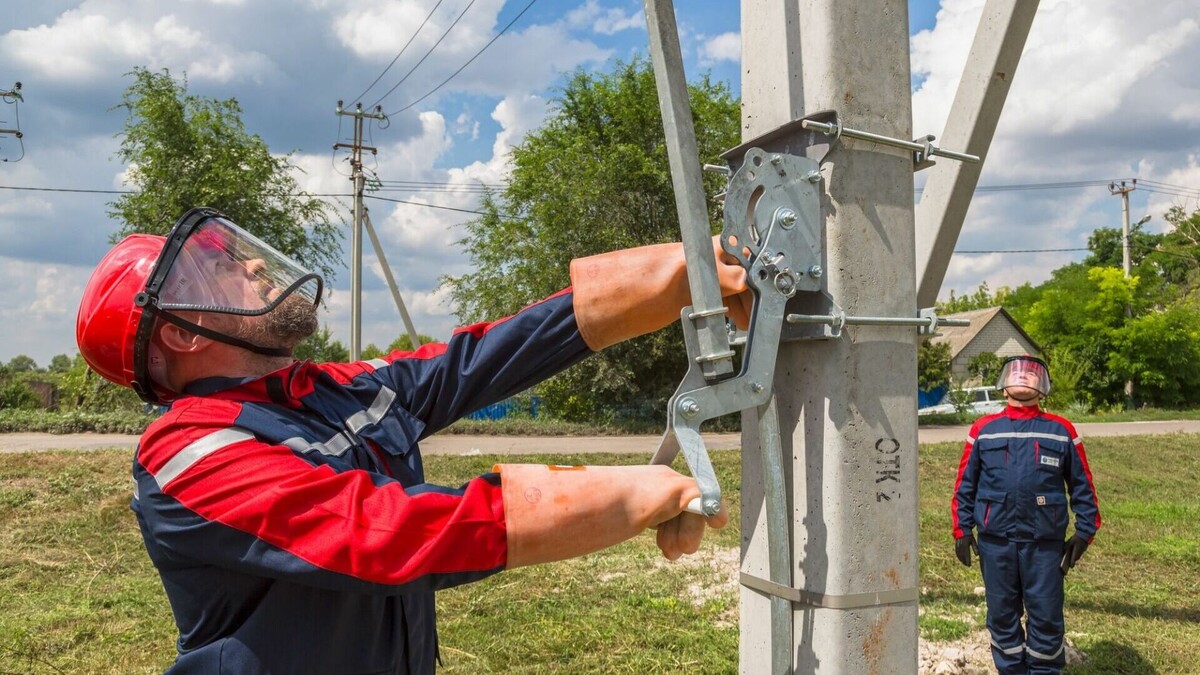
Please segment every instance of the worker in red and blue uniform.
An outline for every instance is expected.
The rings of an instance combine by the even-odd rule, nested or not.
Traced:
[[[1004,391],[1009,403],[1004,411],[978,419],[970,429],[959,466],[951,507],[956,554],[963,565],[971,566],[971,551],[978,555],[986,594],[987,621],[994,664],[1002,675],[1059,673],[1065,662],[1064,577],[1086,551],[1101,524],[1098,499],[1084,447],[1071,421],[1041,410],[1038,402],[1049,394],[1051,385],[1047,363],[1035,357],[1024,355],[1006,358],[996,386]],[[1069,521],[1068,508],[1075,513],[1075,532],[1064,542]]]
[[[723,526],[726,512],[706,517],[684,510],[700,494],[694,480],[663,466],[561,467],[507,464],[455,488],[426,482],[419,442],[473,410],[515,394],[612,344],[663,327],[675,319],[690,297],[681,245],[666,244],[619,251],[572,261],[572,286],[503,320],[461,328],[446,342],[355,363],[317,364],[293,360],[291,348],[315,330],[323,281],[212,209],[195,209],[182,216],[166,238],[136,234],[118,243],[100,263],[86,286],[77,318],[77,342],[90,367],[114,382],[131,387],[147,402],[172,406],[145,431],[134,457],[132,507],[169,600],[179,633],[172,673],[431,673],[439,660],[433,592],[516,567],[584,555],[656,527],[658,546],[669,560],[696,551],[706,528]],[[744,323],[749,305],[743,268],[734,260],[718,256],[718,277],[738,320]]]

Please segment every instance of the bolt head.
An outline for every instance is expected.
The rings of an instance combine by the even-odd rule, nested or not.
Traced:
[[[823,268],[819,265],[811,265],[807,273],[813,278],[820,278],[823,274]]]
[[[692,418],[700,413],[700,406],[693,398],[686,398],[679,402],[678,407],[681,414],[686,418]]]
[[[714,515],[720,511],[720,502],[716,499],[707,499],[703,501],[702,508],[706,514]]]
[[[785,207],[778,209],[776,216],[778,221],[785,229],[790,228],[794,225],[797,219],[797,215],[792,209]]]
[[[760,393],[764,390],[764,386],[760,383],[756,382],[752,382],[749,386],[750,390],[754,393]]]
[[[805,179],[809,182],[814,184],[820,182],[821,178],[821,175],[819,171],[813,171],[805,175]]]
[[[776,275],[774,282],[776,289],[785,296],[789,296],[795,292],[795,280],[790,271],[785,270]]]

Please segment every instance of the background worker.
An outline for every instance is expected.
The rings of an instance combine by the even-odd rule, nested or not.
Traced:
[[[1097,496],[1082,441],[1069,421],[1041,410],[1038,402],[1050,392],[1051,382],[1045,361],[1025,354],[1004,360],[996,387],[1003,389],[1009,403],[1004,411],[978,419],[970,429],[961,460],[951,506],[956,555],[964,565],[970,566],[972,550],[978,555],[986,593],[987,621],[994,663],[1001,675],[1058,673],[1065,664],[1063,602],[1063,579],[1088,547],[1101,524]],[[1068,505],[1075,514],[1075,533],[1063,543],[1068,524]],[[1020,622],[1024,613],[1026,621],[1024,631]],[[978,541],[971,533],[978,529]]]
[[[447,342],[357,363],[297,363],[290,351],[316,328],[323,281],[211,209],[195,209],[182,216],[166,238],[134,234],[116,245],[99,264],[85,288],[77,319],[77,343],[91,368],[154,404],[173,405],[145,431],[133,460],[134,510],[150,557],[159,572],[180,633],[172,673],[431,673],[438,659],[433,591],[491,576],[505,569],[584,555],[657,527],[657,546],[671,559],[696,550],[707,527],[724,526],[726,513],[707,518],[683,511],[699,493],[694,480],[663,466],[559,467],[506,464],[455,489],[426,483],[418,442],[472,411],[515,394],[614,343],[663,327],[690,301],[682,247],[668,243],[575,260],[571,267],[573,286],[502,320],[459,329]],[[726,257],[717,263],[722,288],[742,320],[746,315],[744,269]]]

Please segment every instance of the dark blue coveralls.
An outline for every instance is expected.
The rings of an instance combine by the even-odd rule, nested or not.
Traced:
[[[1069,518],[1068,505],[1075,514],[1075,533],[1090,542],[1101,524],[1097,497],[1084,448],[1072,424],[1064,418],[1043,412],[1037,407],[1009,406],[1005,411],[978,419],[966,439],[951,506],[956,539],[977,528],[979,557],[986,592],[987,620],[994,662],[1001,675],[1059,673],[1064,663],[1063,576],[1060,567]],[[1021,625],[1022,613],[1026,615],[1025,631]]]

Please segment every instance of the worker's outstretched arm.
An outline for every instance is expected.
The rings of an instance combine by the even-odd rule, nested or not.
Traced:
[[[624,541],[651,527],[658,527],[657,544],[669,560],[696,551],[706,529],[723,527],[729,519],[724,508],[716,515],[708,518],[683,511],[689,503],[700,495],[695,480],[664,466],[559,466],[508,464],[494,467],[501,477],[507,533],[507,568],[561,560],[591,553]]]
[[[598,351],[610,345],[660,329],[678,320],[682,308],[692,303],[683,244],[675,243],[637,247],[572,260],[570,268],[576,318],[581,335],[592,350]],[[745,281],[745,269],[723,250],[715,237],[713,241],[719,285],[731,318],[738,327],[747,328],[753,299]]]

